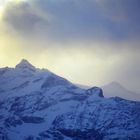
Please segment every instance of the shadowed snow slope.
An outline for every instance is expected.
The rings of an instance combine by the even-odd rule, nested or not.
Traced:
[[[8,68],[8,67],[0,69],[0,140],[140,140],[140,103],[132,101],[125,100],[118,97],[108,98],[104,98],[102,89],[95,87],[86,90],[79,88],[70,82],[63,78],[58,76],[47,70],[43,69],[38,69],[33,66],[26,60],[22,60],[15,68]]]

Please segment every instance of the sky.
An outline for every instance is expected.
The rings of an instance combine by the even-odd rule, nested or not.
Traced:
[[[140,0],[0,0],[0,67],[8,66],[13,67],[23,58],[28,60],[37,67],[42,68],[46,68],[61,76],[62,76],[75,83],[92,86],[100,86],[105,85],[113,81],[117,81],[127,88],[140,93],[140,13]]]

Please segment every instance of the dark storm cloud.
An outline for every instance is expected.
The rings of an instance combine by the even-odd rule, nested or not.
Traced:
[[[41,36],[45,36],[49,39],[54,41],[77,40],[82,40],[80,39],[89,40],[119,40],[136,39],[140,37],[140,7],[139,9],[140,4],[140,0],[117,0],[115,1],[109,0],[58,0],[60,1],[55,0],[29,0],[26,2],[22,2],[13,4],[9,4],[5,11],[4,18],[5,22],[12,26],[21,36],[25,33],[39,34]]]
[[[140,36],[140,25],[139,27],[140,21],[140,10],[139,5],[140,7],[140,1],[138,0],[118,0],[114,1],[110,0],[99,0],[99,3],[106,16],[116,23],[117,23],[118,30],[119,29],[123,31],[121,33],[125,35],[123,36],[129,37],[136,38],[134,37],[139,38]]]
[[[34,33],[37,28],[43,28],[40,26],[44,24],[48,25],[47,20],[45,20],[38,15],[34,10],[29,3],[25,2],[21,2],[17,4],[18,3],[12,3],[12,2],[6,7],[3,17],[3,21],[8,25],[6,26],[10,26],[13,30],[14,28],[14,31],[18,33],[18,35],[25,36],[23,37],[30,35],[28,34],[33,35]]]

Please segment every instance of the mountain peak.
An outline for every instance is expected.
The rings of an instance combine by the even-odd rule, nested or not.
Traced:
[[[118,87],[122,87],[122,86],[119,82],[115,81],[112,81],[109,85]]]
[[[28,69],[26,68],[31,69],[35,69],[35,67],[25,59],[22,59],[19,64],[16,65],[16,68],[24,69]]]
[[[103,86],[104,87],[108,86],[107,87],[112,89],[115,90],[126,90],[124,86],[123,88],[123,84],[122,86],[119,82],[113,81],[107,85]]]

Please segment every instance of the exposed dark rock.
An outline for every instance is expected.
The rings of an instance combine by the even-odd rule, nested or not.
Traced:
[[[32,116],[23,116],[22,118],[21,116],[21,120],[25,123],[37,123],[35,124],[39,123],[43,123],[44,122],[44,118]]]
[[[96,94],[100,97],[104,97],[103,94],[103,93],[102,89],[97,87],[92,87],[94,88],[91,88],[87,90],[88,94]]]
[[[19,125],[22,125],[23,122],[21,122],[23,121],[19,119],[21,118],[16,117],[18,118],[14,117],[10,117],[6,119],[5,119],[4,123],[6,127],[15,127]]]
[[[69,130],[63,129],[62,129],[58,131],[62,132],[61,133],[67,136],[75,139],[84,140],[102,140],[103,139],[103,135],[98,132],[97,130],[91,129],[87,130],[89,129],[83,131],[79,130],[70,129],[72,130],[68,129]]]

